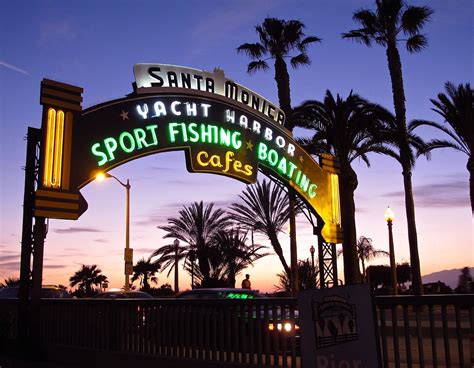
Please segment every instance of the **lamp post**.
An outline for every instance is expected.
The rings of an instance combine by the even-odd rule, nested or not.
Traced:
[[[124,267],[125,281],[124,290],[129,292],[129,277],[133,271],[133,249],[129,247],[130,231],[130,192],[131,186],[128,178],[125,184],[116,177],[108,173],[100,173],[95,176],[97,180],[101,181],[107,178],[113,178],[121,185],[126,189],[126,227],[125,238],[124,261]]]
[[[313,245],[310,248],[311,260],[313,271],[314,269],[314,257],[315,249]]]
[[[394,250],[394,246],[392,229],[392,225],[394,217],[394,213],[389,206],[384,213],[384,217],[387,222],[389,237],[389,246],[390,260],[391,274],[393,294],[396,295],[398,294],[397,282],[396,267]]]
[[[174,279],[175,293],[177,293],[179,292],[178,279],[178,267],[179,255],[178,257],[179,243],[180,243],[178,239],[175,239],[173,243],[175,247],[175,275]]]

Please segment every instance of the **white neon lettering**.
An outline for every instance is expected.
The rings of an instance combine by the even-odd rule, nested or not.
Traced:
[[[166,116],[167,115],[165,106],[163,102],[159,101],[157,101],[156,103],[155,101],[154,108],[155,113],[154,117]]]
[[[171,110],[174,115],[180,116],[181,114],[181,112],[176,109],[176,106],[181,104],[181,102],[177,101],[173,101],[171,104]]]
[[[186,103],[186,112],[187,116],[197,116],[197,108],[196,103]]]
[[[147,119],[148,111],[148,107],[146,103],[144,104],[143,105],[143,110],[142,107],[139,105],[137,105],[137,112],[141,115],[143,119]]]
[[[235,111],[233,110],[226,109],[225,112],[225,116],[226,122],[229,122],[233,124],[235,123]]]
[[[211,106],[212,105],[208,104],[201,103],[202,111],[203,111],[203,115],[204,117],[208,117],[208,113],[209,109]]]

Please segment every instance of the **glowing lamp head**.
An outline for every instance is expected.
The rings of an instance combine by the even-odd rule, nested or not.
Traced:
[[[110,174],[104,172],[100,172],[98,173],[97,173],[95,178],[96,178],[97,181],[101,182],[107,178],[111,177],[110,176]]]
[[[388,207],[384,213],[385,220],[388,222],[392,222],[394,218],[394,213],[390,207]]]

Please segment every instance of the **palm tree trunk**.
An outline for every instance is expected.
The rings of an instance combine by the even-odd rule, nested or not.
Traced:
[[[408,168],[403,171],[405,198],[405,203],[408,227],[408,233],[410,248],[410,260],[412,275],[412,287],[415,295],[422,295],[423,293],[420,264],[418,249],[417,234],[415,216],[415,209],[413,195],[411,176],[411,172]]]
[[[474,157],[472,156],[470,156],[468,160],[467,167],[468,170],[470,175],[469,181],[470,185],[470,194],[471,208],[473,215],[474,213]]]
[[[277,237],[276,234],[270,234],[269,236],[272,246],[280,260],[286,273],[291,276],[291,271],[283,255],[282,249]]]
[[[408,233],[410,252],[410,260],[412,271],[412,282],[414,293],[421,296],[423,292],[421,278],[420,262],[418,252],[418,248],[415,213],[411,177],[411,166],[405,153],[410,150],[407,137],[405,97],[403,81],[402,68],[400,57],[394,36],[388,43],[386,52],[392,87],[392,91],[397,125],[406,141],[400,142],[400,155],[402,159],[404,183],[405,195],[405,204],[407,216]]]
[[[278,95],[280,107],[284,112],[287,119],[285,123],[285,126],[291,133],[295,125],[289,120],[291,112],[291,104],[290,79],[286,64],[283,58],[277,57],[275,60],[275,80],[277,84]],[[287,272],[290,276],[290,282],[293,296],[296,296],[298,292],[298,274],[296,271],[298,267],[297,262],[297,252],[296,229],[296,215],[295,206],[296,202],[294,193],[292,192],[291,188],[288,188],[289,202],[290,237],[291,270],[295,270],[295,272]],[[279,258],[284,260],[283,255]]]
[[[354,284],[362,282],[359,268],[359,263],[356,246],[356,235],[355,212],[354,192],[358,184],[356,174],[350,166],[343,167],[341,171],[340,180],[341,206],[341,223],[343,231],[343,245],[344,275],[346,285],[347,284]]]

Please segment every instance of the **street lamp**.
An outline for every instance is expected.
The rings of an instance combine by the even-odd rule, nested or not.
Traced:
[[[180,243],[178,239],[175,239],[173,245],[174,243],[175,249],[175,275],[174,279],[175,289],[175,293],[177,293],[179,292],[178,279],[178,264],[179,258],[178,254],[179,248],[179,243]]]
[[[125,283],[124,287],[125,291],[129,291],[129,277],[133,271],[133,249],[129,248],[130,230],[130,187],[129,179],[124,183],[116,177],[108,173],[99,172],[96,176],[97,181],[102,181],[107,178],[113,178],[126,189],[126,231],[125,238],[124,261],[125,267],[124,271],[125,277]]]
[[[384,213],[384,217],[387,222],[389,237],[389,246],[390,260],[391,274],[393,294],[396,295],[398,294],[397,281],[396,268],[395,259],[394,246],[392,229],[392,225],[394,217],[394,213],[389,206]]]
[[[310,248],[311,259],[312,265],[313,271],[314,269],[314,257],[315,249],[313,245]]]

